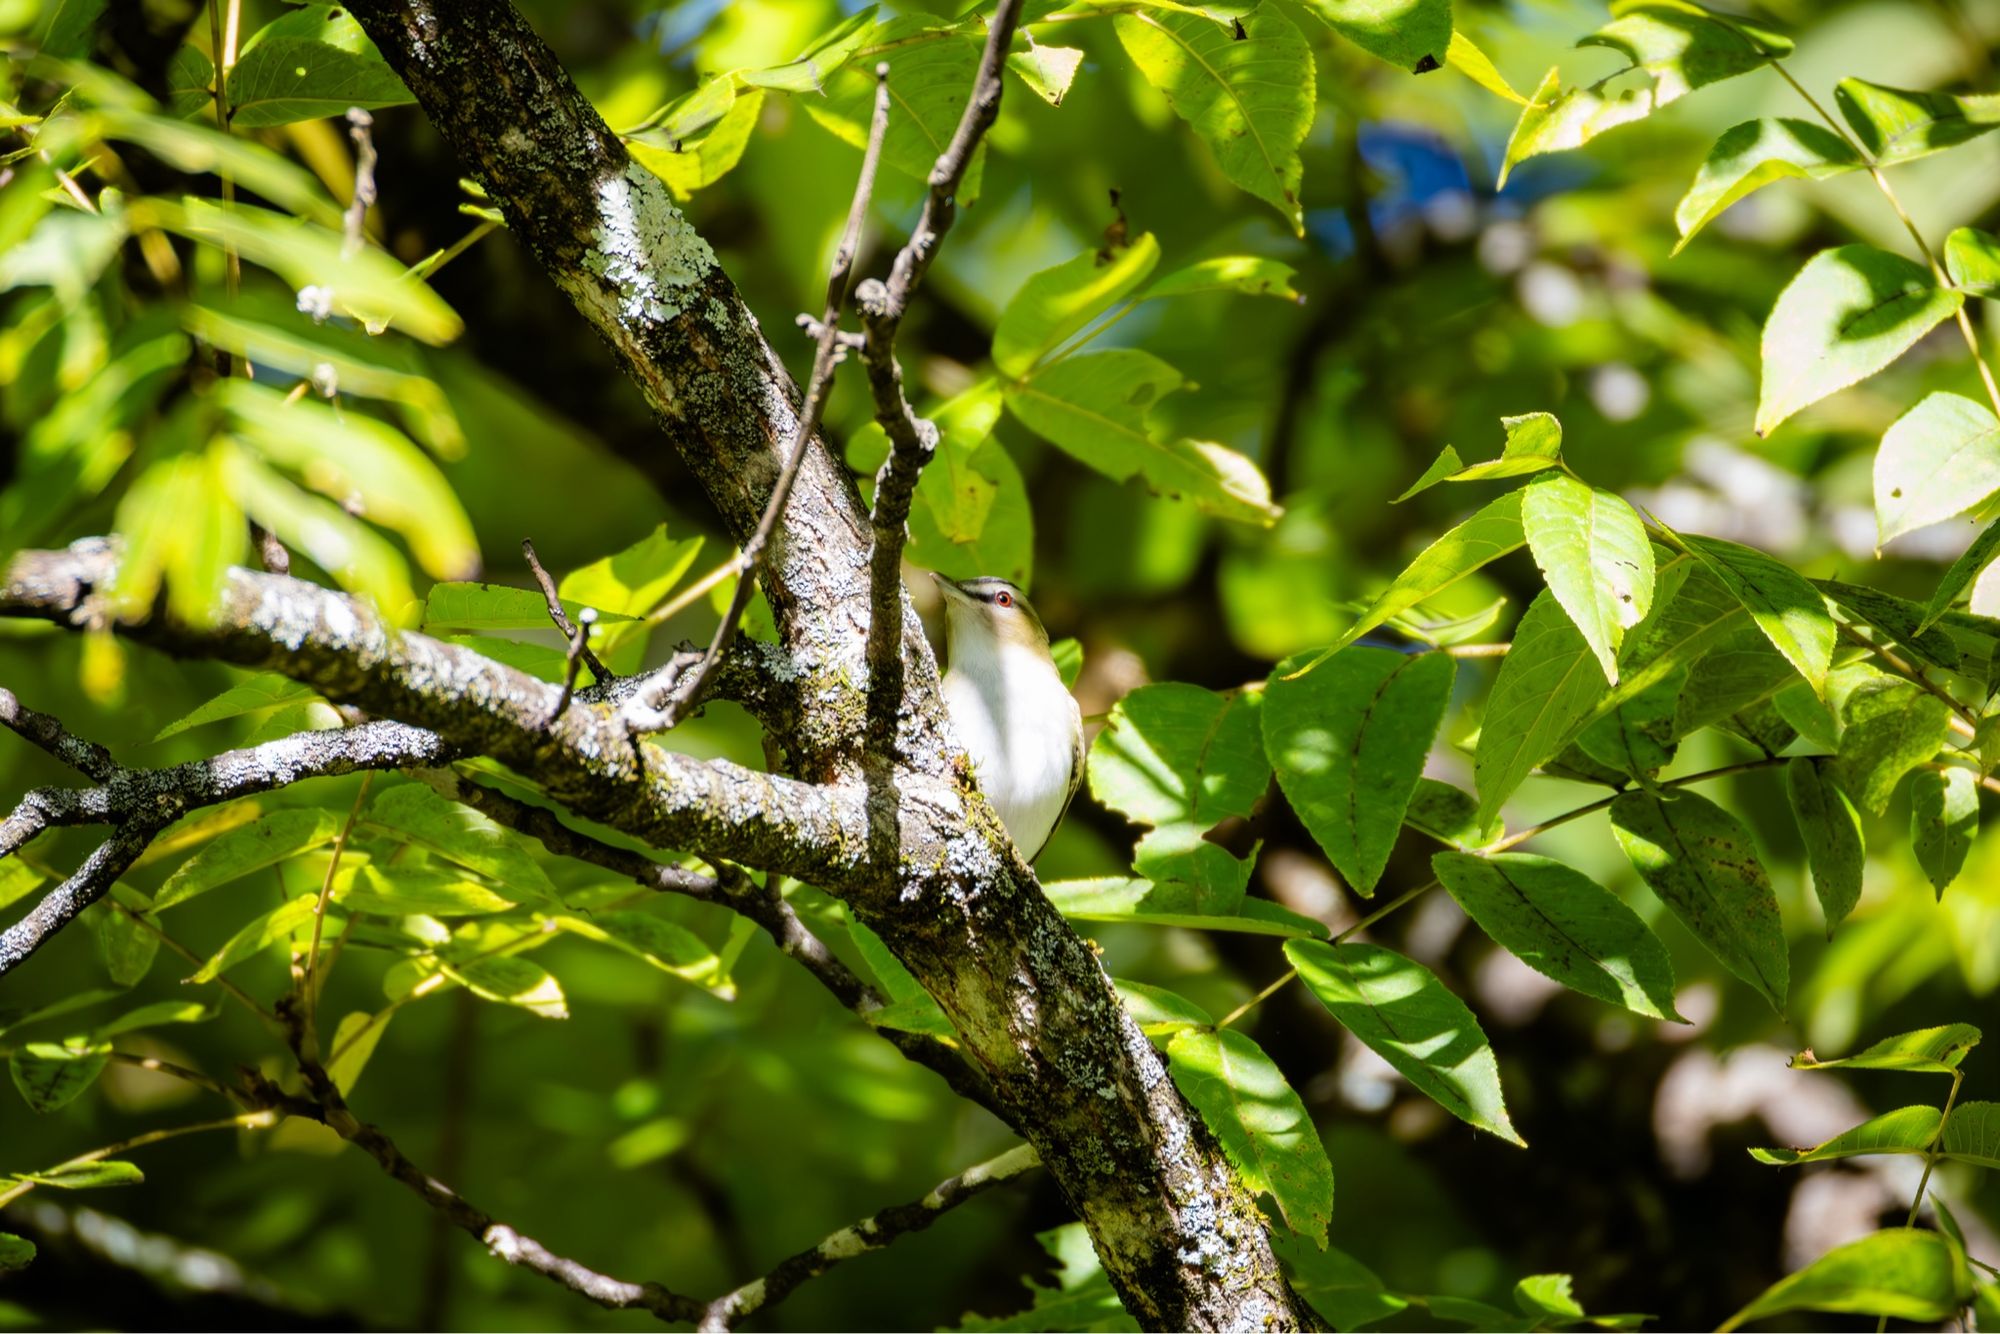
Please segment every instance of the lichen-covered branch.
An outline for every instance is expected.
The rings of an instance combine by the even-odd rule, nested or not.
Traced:
[[[956,195],[982,138],[996,120],[1003,91],[1005,62],[1021,12],[1021,0],[1002,0],[991,20],[973,89],[949,143],[934,164],[923,209],[912,235],[895,256],[888,281],[870,280],[859,293],[865,335],[862,351],[878,421],[890,442],[890,450],[877,475],[871,515],[868,742],[871,755],[887,756],[898,729],[903,697],[903,666],[908,635],[901,565],[908,517],[920,474],[937,448],[937,426],[917,416],[907,399],[894,341],[911,299],[956,217]]]
[[[824,1273],[840,1263],[881,1248],[903,1236],[926,1229],[946,1213],[982,1193],[1013,1180],[1041,1165],[1038,1156],[1030,1145],[1021,1145],[945,1180],[920,1199],[888,1208],[836,1231],[812,1247],[786,1258],[766,1275],[707,1304],[697,1326],[702,1331],[726,1331],[751,1314],[779,1303],[801,1284]]]
[[[433,731],[451,751],[487,755],[536,778],[552,797],[578,813],[621,829],[656,847],[683,849],[828,883],[855,876],[864,821],[858,792],[806,784],[728,764],[631,744],[610,713],[585,692],[551,723],[559,688],[470,651],[414,632],[394,631],[368,605],[300,580],[239,569],[231,569],[210,626],[187,626],[162,617],[117,629],[171,653],[212,658],[285,674],[341,702]],[[105,543],[83,542],[66,550],[20,552],[0,578],[0,615],[33,616],[71,625],[91,617],[91,592],[109,581],[113,558]]]
[[[336,776],[361,770],[408,768],[440,764],[451,758],[451,748],[434,733],[392,722],[372,722],[348,729],[304,733],[164,769],[135,769],[118,764],[106,750],[68,734],[55,720],[24,707],[10,693],[0,689],[0,721],[99,779],[90,789],[46,788],[28,792],[0,825],[0,857],[11,855],[44,829],[64,825],[109,824],[116,830],[70,877],[51,889],[29,913],[0,933],[0,976],[9,972],[104,894],[161,831],[186,812],[279,788],[307,778]]]

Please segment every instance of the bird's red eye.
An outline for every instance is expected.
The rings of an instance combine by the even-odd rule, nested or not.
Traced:
[[[1014,604],[1014,600],[1010,592],[1003,591],[996,593],[993,600],[996,605],[1002,607],[1010,607]]]

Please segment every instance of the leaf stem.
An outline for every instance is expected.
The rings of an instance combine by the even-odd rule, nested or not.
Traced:
[[[324,877],[314,907],[312,936],[299,985],[302,996],[305,1040],[310,1050],[317,1053],[316,1012],[320,985],[319,962],[325,914],[343,854],[368,793],[373,773],[363,773],[357,795],[344,824],[333,845]]]
[[[1850,642],[1871,652],[1896,674],[1939,699],[1952,711],[1951,727],[1961,735],[1968,738],[1976,737],[1976,718],[1967,707],[1926,676],[1917,668],[1886,648],[1861,635],[1849,625],[1837,623],[1840,634]]]

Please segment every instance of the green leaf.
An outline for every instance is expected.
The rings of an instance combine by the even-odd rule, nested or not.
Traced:
[[[1027,50],[1012,52],[1007,56],[1007,68],[1016,74],[1034,93],[1052,106],[1060,107],[1086,54],[1081,49],[1047,45],[1035,42],[1030,32]]]
[[[107,974],[117,986],[128,988],[136,985],[148,974],[157,955],[160,938],[128,913],[108,902],[98,904],[87,910],[85,916],[93,926]]]
[[[37,1252],[35,1245],[24,1238],[8,1233],[0,1232],[0,1274],[22,1269],[32,1262]]]
[[[1312,1239],[1324,1239],[1335,1201],[1332,1166],[1304,1104],[1278,1068],[1256,1043],[1236,1029],[1187,1029],[1175,1034],[1168,1046],[1169,1068],[1178,1086],[1215,1135],[1248,1189],[1273,1196],[1289,1228]]]
[[[1842,80],[1835,88],[1835,103],[1864,148],[1877,163],[1885,165],[1915,160],[1963,143],[2000,126],[2000,94],[1959,95],[1898,89],[1850,78]]]
[[[344,1097],[350,1094],[389,1024],[385,1015],[378,1023],[378,1017],[367,1012],[350,1012],[341,1019],[326,1050],[330,1054],[326,1064],[327,1074]]]
[[[1220,292],[1274,297],[1302,304],[1305,298],[1294,289],[1295,270],[1289,265],[1260,256],[1234,255],[1202,260],[1157,279],[1138,294],[1138,301]]]
[[[254,520],[272,532],[285,546],[300,552],[335,576],[341,586],[370,598],[391,618],[400,621],[415,598],[409,580],[408,565],[393,544],[334,502],[309,494],[270,468],[246,446],[232,445],[226,452],[225,476],[228,488]]]
[[[564,914],[553,919],[562,930],[610,946],[643,961],[657,969],[698,985],[724,999],[734,999],[736,988],[723,977],[720,958],[703,940],[687,928],[641,911],[611,911],[585,918]]]
[[[1786,790],[1808,857],[1814,885],[1829,932],[1852,911],[1862,891],[1865,856],[1863,832],[1859,815],[1834,778],[1831,764],[1823,759],[1801,757],[1790,760],[1786,769]]]
[[[1025,378],[1040,359],[1133,292],[1151,273],[1159,261],[1159,245],[1151,233],[1144,233],[1128,246],[1107,255],[1089,250],[1065,262],[1030,276],[1002,311],[994,332],[991,355],[996,367],[1011,380]]]
[[[732,89],[727,111],[693,138],[670,137],[659,129],[628,138],[627,146],[632,158],[661,179],[677,199],[685,201],[698,191],[717,182],[738,165],[759,122],[765,98],[763,89],[752,87],[736,93],[733,79],[714,80]]]
[[[1312,1246],[1295,1237],[1274,1232],[1272,1246],[1282,1260],[1294,1291],[1316,1311],[1330,1328],[1346,1331],[1366,1328],[1408,1308],[1411,1300],[1388,1290],[1381,1279],[1360,1262],[1337,1248]]]
[[[166,72],[167,108],[175,118],[192,119],[204,113],[213,103],[212,87],[214,76],[214,65],[207,53],[190,44],[182,43],[170,60]]]
[[[60,58],[75,58],[87,54],[91,44],[94,26],[106,8],[107,0],[49,0],[36,8],[24,12],[34,18],[30,33],[31,43],[44,55]]]
[[[2000,548],[2000,521],[1985,528],[1952,564],[1924,608],[1922,627],[1926,629],[1943,619],[1959,595],[1992,560]]]
[[[1160,439],[1148,423],[1152,407],[1183,385],[1180,373],[1157,357],[1138,349],[1120,348],[1071,355],[1039,369],[1031,378],[1006,385],[1004,403],[1024,424],[1082,462],[1120,482],[1137,475],[1156,493],[1186,501],[1219,517],[1267,525],[1280,513],[1270,502],[1268,483],[1249,459],[1222,446],[1201,441]]]
[[[1935,1232],[1906,1228],[1884,1229],[1836,1248],[1804,1268],[1781,1279],[1718,1328],[1724,1334],[1749,1321],[1791,1311],[1869,1314],[1931,1324],[1948,1320],[1971,1295],[1971,1283],[1964,1264],[1954,1256],[1946,1239]]]
[[[1825,1061],[1817,1060],[1809,1050],[1791,1062],[1794,1069],[1861,1069],[1950,1074],[1956,1070],[1968,1052],[1982,1040],[1981,1030],[1969,1024],[1956,1023],[1899,1034],[1878,1041],[1853,1056]]]
[[[1208,144],[1222,172],[1238,186],[1275,206],[1297,235],[1304,236],[1299,149],[1311,124],[1315,102],[1315,67],[1310,47],[1291,20],[1267,0],[1231,25],[1199,13],[1161,7],[1117,15],[1113,23],[1121,44],[1147,81],[1164,94],[1173,110]]]
[[[351,410],[343,412],[308,397],[291,402],[276,390],[234,377],[216,388],[216,398],[240,434],[274,464],[295,471],[307,485],[354,512],[403,536],[422,567],[438,579],[464,578],[480,567],[478,546],[469,518],[440,471],[411,440],[386,424]]]
[[[573,570],[561,580],[558,589],[567,610],[588,606],[596,608],[602,621],[642,616],[654,609],[691,569],[705,542],[699,535],[677,541],[670,538],[664,522],[645,537],[615,553]],[[548,620],[544,598],[541,622],[533,624],[547,626]]]
[[[1501,418],[1506,440],[1501,455],[1495,459],[1463,466],[1455,448],[1447,445],[1423,476],[1395,499],[1398,504],[1442,481],[1465,482],[1522,476],[1560,465],[1562,436],[1560,421],[1551,413],[1540,412]]]
[[[1990,1170],[2000,1170],[2000,1102],[1974,1101],[1957,1104],[1945,1126],[1941,1147],[1945,1157]]]
[[[296,930],[310,921],[314,915],[317,893],[305,893],[254,918],[237,932],[187,980],[198,984],[213,981],[229,969],[273,944],[289,938]]]
[[[1462,850],[1478,849],[1496,841],[1505,831],[1497,822],[1483,825],[1477,820],[1477,803],[1471,795],[1451,784],[1427,777],[1419,777],[1405,813],[1405,822],[1412,828]]]
[[[0,1035],[52,1019],[112,999],[124,998],[124,990],[115,988],[101,988],[74,992],[46,1005],[24,1012],[10,1007],[0,1011]]]
[[[94,112],[98,131],[106,137],[137,144],[183,173],[223,175],[279,208],[338,232],[343,227],[343,212],[311,171],[247,137],[223,133],[211,126],[148,113],[141,109],[104,107]],[[152,196],[144,201],[148,206],[163,202]],[[204,89],[212,77],[212,69],[204,77]],[[204,91],[202,102],[211,100]]]
[[[1971,771],[1956,766],[1943,771],[1919,770],[1912,784],[1912,847],[1919,863],[1934,886],[1939,897],[1960,872],[1979,826],[1979,801],[1977,780]]]
[[[1683,539],[1689,552],[1738,600],[1771,643],[1817,691],[1823,690],[1837,632],[1822,595],[1797,572],[1761,551],[1719,538],[1689,535]]]
[[[159,890],[153,904],[155,912],[171,908],[208,891],[332,841],[340,830],[344,818],[335,812],[317,808],[289,808],[272,812],[251,824],[228,831],[207,844],[177,868]]]
[[[1521,114],[1506,149],[1499,184],[1503,188],[1512,166],[1530,157],[1579,147],[1610,129],[1640,120],[1704,86],[1753,71],[1791,52],[1791,41],[1737,18],[1718,16],[1684,0],[1644,0],[1620,6],[1612,22],[1578,42],[1579,46],[1601,46],[1620,53],[1630,63],[1594,84],[1561,90],[1559,71],[1552,68]],[[1633,87],[1628,76],[1637,69],[1650,78],[1649,86]]]
[[[1072,921],[1120,923],[1282,937],[1318,937],[1327,934],[1324,925],[1267,900],[1245,897],[1235,907],[1235,916],[1152,906],[1153,884],[1144,878],[1101,877],[1044,883],[1042,888],[1053,904]]]
[[[949,144],[975,84],[984,33],[977,28],[913,12],[876,25],[865,36],[865,46],[881,49],[890,64],[891,111],[881,157],[886,165],[920,181],[927,180],[937,160]],[[875,98],[873,65],[847,64],[843,55],[841,67],[825,78],[825,97],[804,96],[799,102],[818,123],[857,150],[866,146]],[[976,152],[956,201],[964,207],[979,198],[984,154]]]
[[[1027,587],[1033,570],[1034,522],[1026,484],[1016,463],[993,431],[1002,407],[999,383],[988,379],[929,412],[940,433],[935,456],[920,475],[911,510],[908,555],[911,562],[958,579],[995,574]],[[863,433],[880,433],[880,426],[872,421]]]
[[[1198,1005],[1174,992],[1124,979],[1113,978],[1113,985],[1126,1010],[1149,1037],[1172,1034],[1183,1029],[1213,1027],[1213,1017]]]
[[[1307,0],[1307,8],[1343,37],[1370,54],[1407,73],[1425,73],[1439,68],[1445,63],[1454,39],[1450,0]]]
[[[1189,684],[1163,683],[1136,689],[1119,702],[1089,750],[1088,776],[1092,794],[1106,805],[1155,830],[1140,845],[1136,866],[1147,878],[1181,885],[1188,893],[1176,902],[1171,892],[1155,893],[1148,902],[1153,908],[1213,914],[1232,914],[1241,900],[1250,867],[1199,835],[1225,819],[1247,817],[1268,786],[1271,773],[1260,732],[1261,694],[1244,690],[1223,696]]]
[[[442,582],[433,586],[426,597],[424,627],[427,633],[516,629],[550,629],[553,625],[545,596],[538,591],[497,584],[470,582]],[[600,609],[596,613],[601,624],[614,625],[637,619],[629,615]],[[587,603],[562,598],[564,610],[574,623]]]
[[[993,1319],[968,1313],[955,1328],[964,1331],[1117,1331],[1136,1331],[1139,1327],[1125,1310],[1101,1266],[1083,1224],[1074,1222],[1037,1235],[1036,1239],[1056,1263],[1054,1287],[1042,1286],[1029,1277],[1022,1280],[1032,1295],[1032,1306],[1011,1316]]]
[[[1487,935],[1535,970],[1583,994],[1654,1018],[1682,1020],[1674,1006],[1674,979],[1667,951],[1636,913],[1588,877],[1561,862],[1535,855],[1502,853],[1486,857],[1440,851],[1431,864],[1443,886]]]
[[[1522,492],[1522,521],[1527,544],[1551,592],[1588,643],[1611,684],[1618,680],[1617,653],[1626,629],[1640,622],[1651,609],[1655,571],[1652,547],[1637,513],[1620,497],[1593,488],[1565,474],[1551,474],[1531,482]]]
[[[1953,229],[1946,239],[1943,255],[1946,271],[1953,284],[1968,295],[1991,299],[2000,297],[2000,238],[1991,233],[1968,227]]]
[[[125,1161],[111,1160],[58,1165],[43,1172],[21,1173],[20,1179],[59,1189],[89,1189],[139,1184],[145,1180],[137,1165]]]
[[[351,16],[335,5],[308,5],[269,22],[246,43],[237,62],[229,69],[228,88],[232,123],[239,128],[256,128],[342,115],[349,107],[374,108],[405,104],[415,100]]]
[[[1536,767],[1557,754],[1606,692],[1603,672],[1587,642],[1549,592],[1542,592],[1518,623],[1512,647],[1503,661],[1491,691],[1474,756],[1475,784],[1480,797],[1479,818],[1483,822],[1495,817],[1503,803]]]
[[[1384,870],[1449,700],[1456,672],[1452,658],[1442,653],[1412,655],[1356,644],[1342,650],[1309,675],[1288,681],[1287,674],[1302,662],[1294,657],[1274,669],[1266,685],[1263,715],[1264,746],[1292,808],[1348,883],[1364,896],[1371,896]]]
[[[1447,589],[1486,564],[1526,544],[1520,491],[1511,491],[1500,496],[1433,543],[1411,563],[1342,636],[1335,646],[1302,670],[1311,671],[1330,654],[1349,645],[1390,618]]]
[[[226,690],[156,733],[151,740],[157,742],[195,727],[317,697],[315,690],[274,672],[255,675]]]
[[[215,453],[179,453],[148,468],[125,493],[113,519],[113,526],[127,541],[110,593],[121,618],[134,621],[149,615],[163,582],[166,588],[169,608],[178,619],[197,625],[211,624],[228,566],[239,562],[247,549],[245,518],[222,482]]]
[[[0,861],[0,908],[6,908],[32,892],[45,881],[45,877],[15,858]]]
[[[560,1019],[569,1017],[566,1000],[558,980],[544,968],[524,958],[510,955],[484,958],[460,963],[442,960],[444,972],[480,998],[521,1008],[541,1018]]]
[[[1498,96],[1519,106],[1528,106],[1528,99],[1520,94],[1502,75],[1486,52],[1461,30],[1454,28],[1448,48],[1446,63],[1472,81]]]
[[[1776,895],[1748,833],[1734,816],[1700,795],[1685,791],[1661,792],[1631,791],[1616,797],[1609,811],[1619,844],[1647,884],[1723,965],[1758,991],[1782,1015],[1789,974],[1788,954]]]
[[[1868,587],[1831,580],[1813,580],[1813,585],[1850,617],[1883,633],[1890,646],[1931,666],[1954,672],[1963,670],[1962,655],[1955,641],[1945,631],[1934,628],[1918,629],[1925,624],[1926,609],[1919,604]]]
[[[1525,1145],[1512,1126],[1505,1108],[1495,1057],[1473,1014],[1422,965],[1394,952],[1367,944],[1330,945],[1319,941],[1289,941],[1284,952],[1310,990],[1347,1029],[1419,1089],[1462,1120],[1517,1145]]]
[[[1879,1115],[1816,1146],[1798,1149],[1752,1148],[1748,1151],[1755,1160],[1768,1165],[1787,1166],[1867,1155],[1920,1154],[1927,1152],[1938,1133],[1941,1117],[1939,1109],[1933,1106],[1920,1105],[1905,1107]]]
[[[109,1061],[111,1049],[109,1043],[86,1043],[79,1045],[43,1042],[26,1043],[15,1050],[10,1061],[11,1078],[30,1108],[37,1113],[48,1113],[59,1109],[79,1096],[93,1084]]]
[[[425,915],[441,917],[480,915],[506,911],[516,906],[513,901],[466,877],[430,868],[389,865],[364,864],[340,871],[334,886],[332,900],[350,912],[386,916]]]
[[[1800,410],[1887,367],[1964,303],[1963,293],[1937,286],[1930,270],[1910,259],[1869,246],[1857,244],[1828,249],[1812,256],[1777,299],[1765,324],[1762,342],[1763,377],[1754,430],[1762,437]]]
[[[1898,783],[1907,773],[1934,760],[1947,738],[1951,713],[1947,704],[1912,684],[1883,674],[1869,673],[1851,689],[1841,704],[1842,729],[1834,770],[1841,787],[1864,808],[1879,816],[1885,812]]]
[[[2000,489],[2000,423],[1986,407],[1957,394],[1939,392],[1928,395],[1890,427],[1883,437],[1875,460],[1874,481],[1879,544],[1980,505]]]
[[[1676,722],[1691,673],[1676,667],[1671,673],[1625,700],[1617,709],[1585,726],[1576,736],[1576,745],[1586,756],[1629,778],[1647,778],[1671,762],[1678,737],[1685,731]],[[1699,660],[1705,663],[1712,654]]]
[[[201,1023],[215,1018],[219,1012],[219,1005],[190,1001],[162,1001],[140,1007],[96,1028],[91,1035],[91,1042],[102,1043],[117,1035],[168,1024]]]
[[[1817,123],[1781,116],[1742,123],[1725,132],[1716,142],[1674,213],[1680,236],[1673,253],[1678,253],[1704,226],[1736,202],[1769,183],[1788,178],[1820,180],[1858,169],[1863,165],[1845,139]]]
[[[1051,657],[1065,688],[1073,690],[1084,662],[1084,653],[1080,642],[1074,637],[1066,637],[1052,642],[1050,646]]]
[[[130,201],[125,218],[134,230],[155,227],[219,248],[233,249],[246,260],[271,270],[295,290],[312,289],[325,294],[333,309],[353,316],[374,332],[392,325],[424,342],[438,345],[456,338],[463,328],[460,318],[423,282],[412,280],[407,270],[381,250],[367,247],[348,255],[341,233],[303,220],[241,204],[220,204],[189,197],[177,202],[153,195]]]
[[[374,827],[407,840],[490,879],[515,903],[554,906],[561,902],[547,875],[510,833],[470,808],[451,802],[419,783],[406,783],[383,790],[370,802],[364,818]]]

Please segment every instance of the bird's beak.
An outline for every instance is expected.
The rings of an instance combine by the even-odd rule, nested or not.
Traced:
[[[937,585],[940,591],[949,598],[964,602],[971,600],[967,594],[953,581],[936,571],[930,571],[930,576]]]

